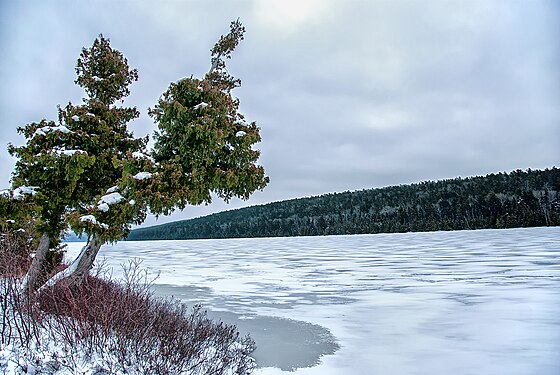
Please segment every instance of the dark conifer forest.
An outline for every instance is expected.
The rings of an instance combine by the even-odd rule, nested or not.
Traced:
[[[288,200],[222,212],[203,217],[133,230],[127,240],[192,239],[255,237],[301,236],[451,230],[548,226],[560,226],[560,169],[554,167],[546,170],[517,170],[510,173],[498,173],[480,177],[458,178],[350,192],[336,193],[313,197]]]

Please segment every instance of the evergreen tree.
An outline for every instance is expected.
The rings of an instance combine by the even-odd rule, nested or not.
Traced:
[[[81,105],[75,106],[71,103],[59,111],[58,124],[44,120],[18,129],[26,138],[26,145],[19,147],[9,146],[10,153],[18,158],[13,177],[13,188],[27,201],[33,201],[39,229],[42,235],[37,252],[24,283],[31,292],[37,289],[47,252],[57,243],[68,225],[78,234],[86,233],[88,241],[78,257],[68,268],[50,279],[44,287],[63,279],[75,283],[89,271],[102,244],[124,238],[131,224],[139,224],[144,220],[148,209],[157,214],[169,214],[173,209],[210,201],[212,192],[227,200],[234,196],[247,199],[254,190],[264,188],[268,181],[261,166],[255,165],[260,153],[250,147],[261,139],[255,122],[247,124],[238,112],[239,100],[232,97],[231,91],[241,83],[226,72],[225,61],[243,37],[244,28],[238,20],[232,23],[230,33],[222,37],[212,50],[212,67],[204,79],[184,79],[172,84],[150,113],[158,125],[154,150],[146,151],[147,138],[134,138],[126,125],[140,113],[134,108],[116,106],[129,94],[129,85],[138,79],[137,71],[130,68],[122,53],[112,48],[109,41],[101,35],[89,49],[83,49],[76,67],[77,83],[88,94]]]
[[[203,79],[190,77],[171,84],[155,106],[149,113],[158,125],[158,129],[155,134],[155,145],[152,155],[160,171],[146,188],[154,194],[150,194],[150,206],[153,212],[166,214],[175,208],[183,209],[187,204],[210,203],[212,191],[219,197],[227,201],[235,196],[246,200],[255,189],[263,189],[269,181],[261,166],[255,165],[261,152],[252,149],[252,145],[261,141],[259,130],[255,122],[248,123],[239,111],[239,99],[232,97],[232,90],[240,86],[241,81],[232,77],[226,70],[225,59],[229,59],[233,50],[243,38],[244,28],[239,21],[232,22],[230,34],[221,37],[212,50],[211,67]]]

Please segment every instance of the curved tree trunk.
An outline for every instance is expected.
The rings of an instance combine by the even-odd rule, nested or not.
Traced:
[[[21,286],[21,290],[30,294],[34,292],[39,286],[39,280],[42,273],[45,265],[46,255],[49,249],[50,243],[50,238],[47,233],[43,233],[31,265],[25,277],[22,282]]]
[[[40,291],[53,285],[62,280],[66,280],[70,285],[74,285],[78,283],[88,274],[92,267],[95,259],[101,247],[105,241],[97,234],[93,234],[81,251],[77,258],[71,263],[69,267],[51,277],[39,290]]]

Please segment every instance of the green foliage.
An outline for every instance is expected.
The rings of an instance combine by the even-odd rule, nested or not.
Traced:
[[[232,23],[230,33],[222,37],[212,50],[212,69],[203,79],[189,78],[173,83],[150,112],[157,125],[154,150],[150,153],[145,149],[149,138],[134,138],[126,125],[140,115],[136,108],[115,106],[130,93],[128,86],[139,78],[137,71],[129,68],[127,59],[110,45],[109,40],[100,35],[89,48],[83,49],[77,62],[75,82],[85,90],[87,96],[81,105],[69,104],[58,110],[58,123],[46,120],[31,123],[17,130],[27,138],[24,146],[9,145],[9,153],[18,158],[12,180],[13,189],[31,186],[34,194],[17,201],[7,199],[0,202],[0,219],[20,212],[37,219],[37,230],[50,236],[54,247],[68,224],[77,234],[96,235],[104,241],[117,241],[128,233],[130,225],[142,223],[148,209],[157,214],[169,214],[173,209],[210,201],[212,191],[227,201],[234,196],[247,199],[254,190],[264,188],[268,181],[261,166],[256,165],[260,153],[251,147],[261,140],[256,122],[246,123],[243,115],[238,112],[239,102],[230,92],[241,83],[228,74],[224,63],[243,37],[244,27],[237,21]]]
[[[514,171],[510,173],[491,174],[484,177],[460,178],[455,179],[351,192],[329,194],[318,197],[296,199],[224,212],[200,218],[133,230],[127,238],[131,240],[292,236],[420,231],[523,227],[560,225],[560,168],[542,170]]]
[[[77,232],[84,231],[89,235],[98,232],[108,239],[119,239],[126,231],[128,222],[144,217],[141,205],[139,210],[123,210],[127,214],[105,213],[97,209],[97,203],[107,190],[120,182],[126,167],[135,166],[139,169],[143,163],[131,157],[132,153],[143,151],[148,139],[135,139],[127,129],[127,123],[140,115],[135,108],[117,107],[112,104],[130,93],[127,86],[138,77],[136,71],[128,68],[127,62],[121,53],[111,48],[108,40],[101,36],[94,41],[91,48],[83,50],[77,64],[78,84],[83,87],[89,96],[82,105],[76,106],[70,103],[64,108],[59,107],[58,124],[45,120],[18,129],[26,138],[26,144],[20,147],[9,145],[9,152],[18,158],[13,176],[13,186],[37,186],[37,193],[34,197],[39,220],[38,229],[49,234],[51,238],[59,238],[69,222]],[[90,214],[95,216],[99,222],[106,223],[107,227],[81,221],[80,217]]]
[[[155,106],[149,112],[159,127],[154,136],[155,144],[152,154],[158,168],[157,173],[146,187],[150,193],[150,207],[153,212],[166,214],[175,208],[183,209],[188,204],[198,204],[211,202],[211,192],[227,201],[234,196],[245,199],[255,190],[264,188],[269,180],[261,166],[255,165],[261,153],[251,147],[262,140],[256,122],[246,123],[243,115],[238,112],[239,100],[233,97],[231,91],[240,85],[240,81],[233,78],[226,72],[224,58],[229,58],[231,52],[242,38],[244,30],[239,22],[232,22],[231,31],[228,35],[222,37],[212,50],[212,70],[202,79],[190,77],[171,84]]]
[[[130,94],[128,86],[138,79],[137,69],[129,70],[127,59],[117,50],[111,48],[109,40],[100,35],[94,42],[90,49],[83,48],[76,67],[76,73],[78,77],[75,82],[86,91],[90,99],[107,104],[112,104],[117,100],[124,98]]]

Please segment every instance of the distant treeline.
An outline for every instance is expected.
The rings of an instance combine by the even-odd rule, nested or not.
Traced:
[[[510,173],[490,174],[484,177],[458,178],[350,192],[328,194],[321,196],[289,200],[223,212],[199,218],[132,230],[127,240],[186,239],[297,236],[399,232],[549,226],[560,226],[560,169],[554,167],[546,170],[517,170]]]

